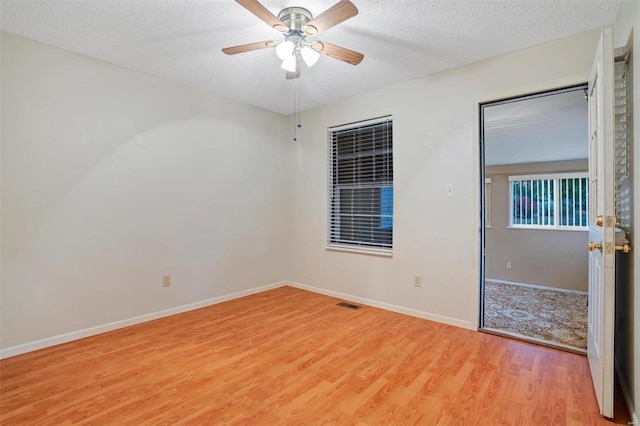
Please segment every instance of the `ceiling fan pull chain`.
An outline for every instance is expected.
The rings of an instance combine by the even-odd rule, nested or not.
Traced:
[[[296,124],[294,128],[294,142],[297,142],[298,131],[302,126],[301,122],[300,103],[300,81],[301,80],[297,79],[295,84],[296,84],[295,88],[294,97],[294,109],[295,113],[294,117],[295,117]]]

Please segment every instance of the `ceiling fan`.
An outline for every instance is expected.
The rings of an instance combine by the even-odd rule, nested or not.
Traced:
[[[323,41],[309,41],[306,37],[312,37],[337,25],[358,14],[357,8],[348,0],[341,0],[321,14],[314,18],[308,10],[300,7],[289,7],[280,11],[277,17],[268,10],[257,0],[235,0],[243,7],[276,30],[282,32],[285,36],[284,40],[280,42],[273,40],[262,41],[221,49],[225,54],[232,55],[267,48],[275,47],[277,56],[283,61],[281,66],[286,72],[286,79],[295,79],[300,77],[302,61],[310,68],[317,62],[321,54],[355,65],[359,64],[365,56],[361,53]]]

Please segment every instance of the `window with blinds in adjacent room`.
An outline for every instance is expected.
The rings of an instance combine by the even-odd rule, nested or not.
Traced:
[[[510,176],[510,228],[527,228],[573,230],[588,230],[588,174],[584,173],[566,173],[550,175]]]
[[[392,250],[393,234],[393,130],[391,117],[382,118],[356,123],[329,129],[329,209],[328,242],[329,246],[388,252]]]

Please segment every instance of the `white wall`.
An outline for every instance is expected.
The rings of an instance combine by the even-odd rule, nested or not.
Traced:
[[[637,234],[633,231],[640,223],[640,197],[636,188],[640,188],[640,25],[640,2],[633,0],[621,0],[614,28],[614,45],[618,47],[625,46],[628,41],[632,41],[633,103],[633,131],[632,129],[634,175],[633,188],[635,188],[633,210],[634,208],[631,231],[631,240],[633,248],[631,253],[632,259],[628,282],[620,288],[617,284],[617,291],[622,290],[623,294],[617,298],[623,302],[616,305],[616,316],[623,321],[617,332],[616,339],[616,361],[621,374],[623,390],[628,398],[627,402],[633,412],[635,424],[639,424],[638,411],[640,407],[640,273],[640,253]]]
[[[286,213],[287,193],[287,121],[285,117],[6,33],[2,37],[2,251],[1,348],[8,347],[234,293],[285,279],[288,232]],[[162,275],[171,274],[172,287],[162,289]]]
[[[291,146],[293,212],[292,216],[293,260],[290,276],[292,280],[330,292],[337,292],[414,310],[423,316],[475,329],[477,325],[479,274],[479,201],[478,102],[555,86],[570,81],[574,83],[586,81],[600,32],[592,31],[354,97],[302,114],[303,127],[297,144]],[[394,258],[387,258],[326,250],[327,198],[327,127],[392,114],[394,122]],[[453,183],[455,195],[452,199],[445,196],[445,186]],[[413,275],[422,275],[422,288],[413,288]]]

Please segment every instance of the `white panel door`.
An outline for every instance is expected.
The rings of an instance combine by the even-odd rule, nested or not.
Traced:
[[[614,99],[613,48],[611,27],[602,32],[589,80],[588,94],[589,110],[589,134],[590,138],[589,161],[590,184],[589,189],[589,216],[590,220],[589,233],[589,278],[588,301],[589,305],[588,326],[588,358],[593,382],[601,413],[608,418],[613,418],[614,366],[615,281],[615,180]]]

